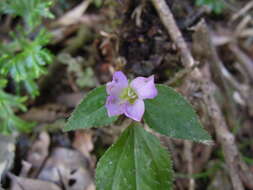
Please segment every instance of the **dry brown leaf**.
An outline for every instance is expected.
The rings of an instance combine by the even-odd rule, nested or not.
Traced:
[[[80,151],[84,156],[88,158],[90,157],[90,153],[93,149],[94,145],[93,147],[92,136],[92,132],[90,131],[84,130],[86,131],[77,131],[75,132],[75,136],[73,144],[73,147]]]
[[[39,180],[26,178],[22,177],[18,177],[10,174],[11,175],[9,175],[12,181],[12,185],[11,190],[61,190],[61,188],[55,184],[53,183]]]
[[[86,190],[96,190],[95,184],[92,184],[88,186]]]
[[[12,165],[13,159],[14,159],[15,145],[15,138],[10,136],[5,136],[0,134],[0,185],[1,183],[1,178],[6,174],[4,173],[8,172]],[[0,186],[1,188],[1,184]]]
[[[73,150],[65,148],[56,148],[52,153],[50,158],[47,161],[44,166],[44,167],[38,177],[38,178],[42,180],[54,182],[54,183],[63,185],[65,189],[72,190],[84,190],[88,188],[93,182],[92,175],[89,170],[88,160],[78,151]]]
[[[28,162],[32,164],[33,169],[33,173],[32,176],[36,175],[44,161],[48,155],[48,150],[50,143],[50,138],[47,132],[41,132],[38,137],[38,138],[34,143],[29,151],[27,159]]]
[[[51,103],[40,106],[31,108],[30,110],[25,113],[21,115],[20,115],[22,119],[29,121],[34,121],[40,123],[51,123],[58,119],[59,118],[61,118],[65,116],[66,108],[63,104],[54,104]]]
[[[76,92],[78,93],[66,93],[62,94],[57,97],[57,101],[58,103],[66,106],[67,107],[73,108],[77,106],[80,102],[83,97],[84,97],[84,93],[80,92]]]
[[[76,7],[65,14],[60,18],[59,18],[57,22],[56,20],[56,25],[67,26],[74,24],[76,24],[79,20],[80,18],[87,9],[89,6],[91,2],[91,0],[84,0],[81,4]]]

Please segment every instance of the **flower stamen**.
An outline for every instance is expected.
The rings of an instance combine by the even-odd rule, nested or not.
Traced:
[[[132,104],[134,104],[134,103],[138,98],[137,94],[136,93],[133,88],[129,87],[128,87],[124,89],[123,90],[120,96],[121,99],[127,101]]]

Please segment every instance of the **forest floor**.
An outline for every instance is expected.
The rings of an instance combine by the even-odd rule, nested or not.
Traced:
[[[159,12],[159,6],[155,7],[154,1],[137,0],[65,1],[56,2],[52,10],[56,17],[52,20],[47,20],[43,23],[53,36],[51,43],[47,48],[55,55],[54,62],[48,66],[48,73],[39,79],[40,96],[28,102],[28,112],[18,114],[24,120],[37,122],[36,126],[30,134],[19,134],[15,142],[2,140],[14,147],[15,157],[12,168],[3,180],[3,187],[12,190],[29,190],[33,189],[42,190],[95,190],[94,174],[97,161],[111,144],[116,140],[129,120],[123,119],[108,127],[70,132],[66,133],[62,129],[71,113],[86,93],[100,84],[104,84],[111,80],[112,74],[115,70],[122,70],[130,77],[155,75],[155,82],[167,84],[174,88],[188,99],[197,111],[203,125],[210,133],[214,141],[214,145],[208,145],[159,136],[162,142],[171,153],[175,173],[174,190],[230,190],[236,187],[231,179],[237,178],[243,189],[253,189],[253,105],[252,101],[253,89],[253,1],[226,1],[224,8],[221,13],[215,14],[207,6],[200,7],[190,0],[185,1],[165,0],[176,22],[177,27],[183,36],[183,42],[177,42],[171,33],[174,26],[167,26]],[[186,42],[189,52],[185,51],[179,45]],[[187,57],[188,52],[193,59],[192,66]],[[214,90],[216,96],[210,96]],[[11,31],[12,24],[8,27]]]

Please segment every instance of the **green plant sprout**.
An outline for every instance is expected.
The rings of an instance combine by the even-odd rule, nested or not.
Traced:
[[[224,8],[224,2],[221,0],[196,0],[196,5],[201,6],[208,6],[214,13],[218,14],[222,13],[222,11]]]
[[[14,16],[18,16],[22,17],[25,23],[30,30],[36,29],[34,28],[42,23],[42,18],[54,18],[54,15],[50,12],[49,8],[51,7],[52,3],[52,1],[48,0],[5,0],[0,2],[0,12],[7,14],[13,15]]]
[[[34,97],[40,94],[35,80],[39,78],[43,74],[47,72],[45,65],[52,62],[52,54],[46,49],[42,47],[49,42],[50,37],[45,30],[41,30],[40,32],[33,41],[31,41],[23,36],[16,37],[14,44],[15,43],[17,47],[18,53],[8,51],[2,54],[0,58],[0,71],[3,76],[7,76],[9,74],[14,80],[18,85],[23,83],[27,91]]]
[[[15,111],[19,110],[24,111],[26,110],[24,104],[28,97],[22,97],[19,95],[24,93],[20,90],[25,89],[31,97],[35,97],[39,95],[39,90],[36,82],[39,77],[47,72],[46,65],[51,63],[53,60],[53,55],[44,47],[49,43],[50,37],[49,33],[41,27],[40,30],[36,30],[39,25],[41,25],[43,18],[53,18],[53,14],[48,10],[52,4],[52,1],[46,0],[21,0],[17,1],[9,0],[0,1],[0,13],[10,15],[16,17],[16,16],[20,17],[23,22],[23,25],[18,25],[16,29],[17,32],[10,33],[11,41],[5,42],[0,42],[0,76],[1,80],[0,93],[0,132],[4,134],[9,134],[15,131],[20,131],[25,132],[29,131],[34,124],[24,121],[15,115]],[[14,86],[17,94],[11,94],[6,92],[5,89],[10,78],[15,82]]]
[[[1,125],[0,129],[0,133],[7,135],[11,134],[16,129],[23,132],[27,132],[33,125],[33,123],[29,123],[21,119],[14,114],[13,109],[18,109],[22,111],[26,111],[26,107],[23,103],[25,102],[27,98],[25,97],[20,97],[12,95],[7,93],[3,90],[7,83],[7,81],[2,79],[0,79],[0,125]]]
[[[124,74],[120,71],[114,73],[112,82],[108,82],[106,86],[101,86],[96,88],[87,95],[76,108],[69,119],[64,129],[66,131],[96,127],[102,127],[111,124],[116,121],[119,115],[123,114],[134,121],[127,127],[119,138],[106,152],[98,162],[96,170],[96,188],[99,190],[152,190],[156,189],[163,190],[169,190],[173,188],[173,176],[172,163],[168,152],[154,135],[146,131],[142,125],[143,120],[151,129],[159,133],[170,137],[195,141],[210,144],[211,138],[201,125],[197,116],[191,105],[179,94],[172,89],[164,85],[155,85],[154,80],[154,76],[146,77],[138,77],[129,82]]]

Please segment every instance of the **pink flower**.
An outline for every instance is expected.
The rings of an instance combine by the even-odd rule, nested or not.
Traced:
[[[157,96],[157,90],[154,83],[154,75],[147,78],[143,77],[138,77],[129,83],[126,77],[123,72],[119,71],[114,73],[112,81],[107,83],[106,88],[108,96],[105,107],[106,106],[109,117],[124,114],[128,117],[136,121],[141,121],[143,115],[145,110],[144,99],[151,99]]]

